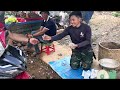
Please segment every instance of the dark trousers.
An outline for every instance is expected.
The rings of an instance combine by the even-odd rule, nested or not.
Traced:
[[[86,50],[82,52],[80,52],[76,50],[72,50],[72,53],[70,61],[70,65],[72,69],[77,69],[81,67],[82,67],[82,69],[86,70],[90,69],[93,62],[93,50]]]

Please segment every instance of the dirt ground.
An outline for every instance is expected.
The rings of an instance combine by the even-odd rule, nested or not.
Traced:
[[[32,59],[29,55],[28,60],[28,64],[27,62],[28,66],[27,70],[34,80],[35,79],[61,79],[51,68],[51,67],[44,62],[40,60],[38,56],[36,57],[32,57]]]
[[[120,18],[118,17],[116,17],[112,16],[111,12],[101,12],[95,11],[95,12],[90,22],[90,24],[92,31],[92,38],[93,44],[94,42],[93,48],[95,52],[96,56],[99,56],[97,55],[98,53],[98,43],[102,41],[113,41],[119,43],[120,43]],[[51,67],[39,59],[39,56],[35,57],[31,57],[31,54],[29,54],[28,61],[28,69],[27,69],[31,76],[35,79],[62,79],[50,68]],[[69,45],[67,44],[72,41],[70,39],[69,36],[66,36],[65,38],[60,41],[58,41],[62,46],[62,44]]]

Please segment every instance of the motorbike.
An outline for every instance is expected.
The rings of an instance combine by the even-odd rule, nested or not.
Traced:
[[[27,61],[26,54],[21,50],[17,47],[9,45],[7,45],[6,40],[6,36],[7,38],[6,32],[5,25],[1,23],[0,24],[0,79],[30,79],[32,78],[28,72],[27,71]]]

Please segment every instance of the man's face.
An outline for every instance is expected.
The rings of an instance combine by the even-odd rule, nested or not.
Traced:
[[[47,19],[48,18],[48,14],[44,12],[41,13],[41,14],[44,19]]]
[[[80,17],[77,17],[74,15],[70,17],[70,25],[72,25],[74,27],[78,26],[79,23],[80,25],[81,19]]]

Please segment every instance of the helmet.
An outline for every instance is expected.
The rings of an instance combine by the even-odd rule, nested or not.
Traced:
[[[8,45],[3,54],[0,58],[0,79],[3,78],[13,78],[21,73],[26,70],[27,66],[26,65],[26,57],[24,53],[18,48]]]

